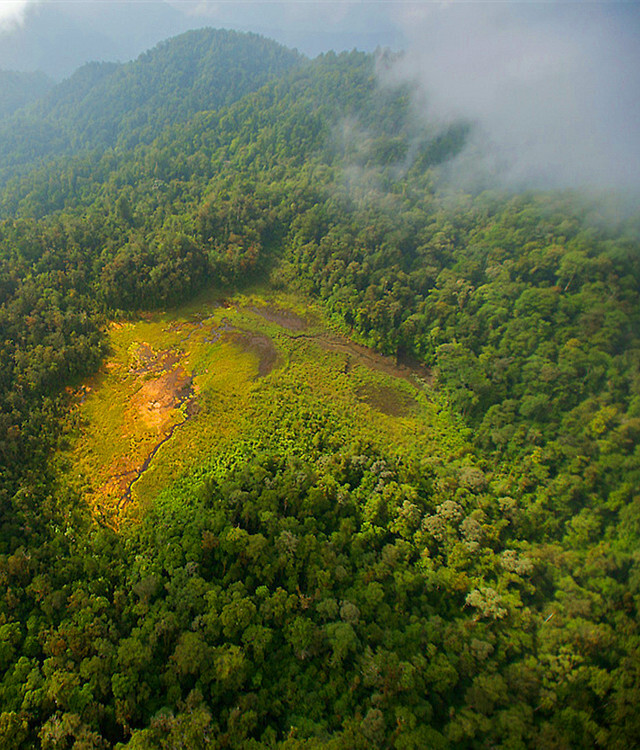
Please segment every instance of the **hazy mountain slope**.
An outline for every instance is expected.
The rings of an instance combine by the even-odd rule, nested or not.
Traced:
[[[53,81],[42,73],[28,73],[0,70],[0,121],[32,101],[43,96],[53,85]]]
[[[381,87],[376,72],[376,57],[361,52],[336,54],[331,53],[301,64],[229,106],[217,110],[197,113],[186,121],[167,126],[154,141],[129,150],[121,149],[46,160],[23,177],[10,182],[0,198],[0,215],[40,216],[66,206],[89,205],[101,191],[111,196],[123,180],[132,190],[133,203],[145,202],[141,195],[158,194],[156,181],[177,182],[181,193],[193,198],[205,191],[208,179],[225,175],[234,180],[239,172],[255,174],[277,167],[300,168],[311,159],[348,168],[348,180],[354,187],[363,186],[372,179],[384,182],[399,177],[408,170],[423,171],[456,155],[464,145],[467,126],[460,122],[443,130],[413,118],[408,87]],[[82,68],[86,81],[91,76],[109,75],[108,65]]]
[[[254,35],[240,35],[234,32],[205,29],[186,33],[159,45],[133,62],[122,65],[111,63],[93,63],[83,66],[69,79],[56,86],[48,95],[19,113],[0,129],[0,168],[6,176],[16,171],[23,171],[38,162],[56,156],[153,140],[165,125],[185,120],[198,111],[218,108],[240,98],[300,62],[300,55],[273,42]]]

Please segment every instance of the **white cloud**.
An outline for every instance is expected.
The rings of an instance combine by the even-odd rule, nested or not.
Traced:
[[[409,50],[395,74],[420,80],[427,103],[426,116],[447,122],[460,117],[476,122],[476,133],[483,135],[482,153],[491,155],[482,166],[475,158],[474,167],[500,164],[504,175],[510,183],[567,186],[637,186],[640,173],[640,132],[638,128],[640,77],[640,58],[637,44],[638,14],[619,6],[572,3],[469,3],[398,4],[396,16],[409,42]]]
[[[13,28],[17,25],[21,24],[24,18],[28,6],[35,4],[35,0],[0,0],[0,31]]]

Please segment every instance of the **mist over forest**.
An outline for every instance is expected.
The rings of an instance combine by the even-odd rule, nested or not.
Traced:
[[[640,282],[638,10],[631,4],[343,3],[27,2],[0,6],[0,748],[345,748],[533,748],[625,750],[640,745],[640,568]]]

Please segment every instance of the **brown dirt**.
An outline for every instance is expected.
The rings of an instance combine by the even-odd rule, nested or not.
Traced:
[[[254,306],[247,308],[252,312],[260,316],[269,322],[274,323],[290,331],[300,331],[305,330],[308,326],[307,321],[294,313],[293,312],[268,305],[260,307]]]
[[[345,372],[355,365],[362,365],[372,370],[403,379],[418,388],[420,381],[424,381],[429,385],[432,381],[432,376],[429,370],[425,367],[418,365],[400,363],[393,358],[380,354],[365,346],[358,344],[340,336],[326,333],[317,335],[308,335],[300,334],[292,338],[302,338],[313,341],[326,350],[340,352],[348,356],[345,368]]]
[[[143,381],[139,389],[134,396],[131,403],[129,413],[132,412],[142,419],[146,426],[153,429],[158,433],[164,432],[170,426],[172,414],[184,401],[190,398],[192,379],[180,364],[172,369],[153,379]]]
[[[175,429],[197,412],[197,405],[195,401],[192,378],[180,362],[180,352],[176,350],[154,351],[150,345],[142,341],[134,351],[129,369],[130,374],[135,375],[138,387],[125,413],[125,425],[142,425],[147,436],[140,446],[131,445],[130,455],[118,457],[110,466],[108,480],[98,489],[98,496],[104,499],[113,498],[118,512],[123,509],[131,499],[132,487],[148,467],[160,446],[172,436]],[[184,413],[176,420],[176,411],[184,406]]]
[[[248,351],[257,354],[258,358],[258,378],[264,377],[282,364],[282,360],[270,337],[263,334],[241,330],[235,330],[229,334],[229,340],[240,345],[244,351]]]
[[[374,384],[367,384],[357,389],[357,393],[359,397],[373,408],[385,414],[396,417],[401,417],[410,416],[416,408],[416,402],[414,398],[409,395],[389,386]]]

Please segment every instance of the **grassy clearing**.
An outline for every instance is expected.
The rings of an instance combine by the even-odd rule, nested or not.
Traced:
[[[340,448],[358,443],[388,449],[412,443],[417,448],[451,426],[442,421],[429,393],[405,377],[393,377],[393,363],[377,359],[345,339],[339,339],[325,327],[320,310],[304,299],[262,289],[227,300],[206,296],[181,309],[146,316],[136,321],[113,324],[109,331],[111,353],[102,370],[87,386],[77,406],[81,425],[69,451],[67,478],[84,494],[94,513],[116,526],[135,515],[165,487],[197,467],[213,467],[222,453],[232,453],[239,444],[248,452],[271,448],[293,454],[309,453],[321,448]]]

